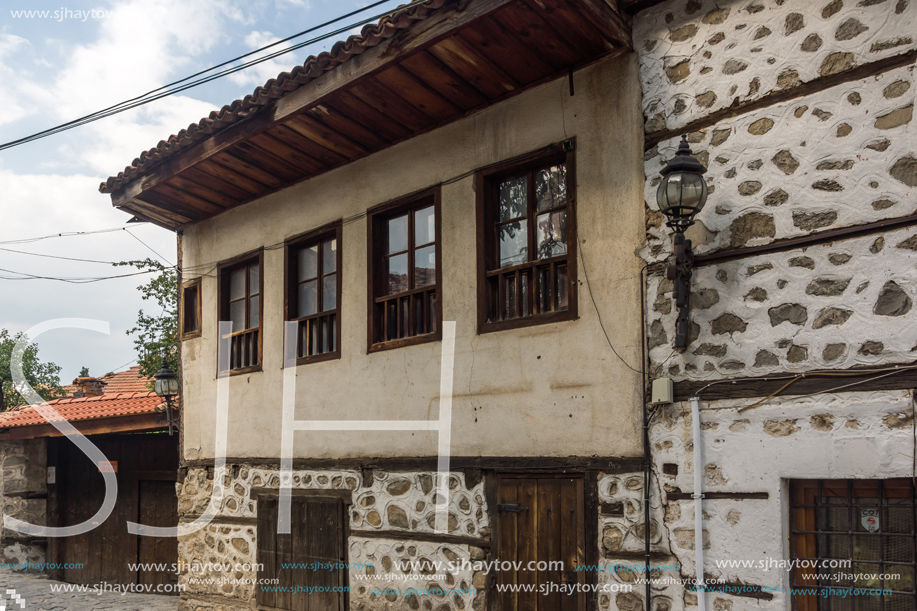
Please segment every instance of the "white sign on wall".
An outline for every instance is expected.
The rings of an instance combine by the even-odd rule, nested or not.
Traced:
[[[863,526],[867,531],[872,533],[878,531],[880,527],[879,517],[879,513],[878,509],[863,509],[861,512],[861,522]]]

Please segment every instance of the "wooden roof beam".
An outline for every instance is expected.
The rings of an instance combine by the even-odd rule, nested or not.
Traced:
[[[460,2],[417,23],[382,43],[352,58],[296,90],[277,100],[274,104],[228,128],[219,131],[134,180],[110,195],[114,207],[122,207],[148,189],[251,136],[259,133],[293,115],[320,102],[327,96],[395,63],[406,55],[426,48],[466,27],[479,18],[499,9],[516,0],[480,0],[472,3]]]

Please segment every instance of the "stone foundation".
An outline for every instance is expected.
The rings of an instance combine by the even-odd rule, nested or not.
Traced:
[[[34,524],[46,524],[47,491],[46,480],[46,439],[0,441],[0,502],[3,508],[3,515],[12,517]],[[11,565],[15,571],[19,565],[30,572],[37,572],[37,568],[31,567],[45,563],[47,544],[44,539],[37,539],[3,528],[0,537],[0,562]]]
[[[491,519],[485,490],[492,473],[488,471],[470,483],[463,472],[449,473],[449,536],[440,536],[434,532],[437,497],[437,473],[423,471],[293,470],[292,483],[294,490],[350,491],[351,497],[347,560],[352,566],[348,575],[350,609],[364,611],[458,611],[487,609],[489,575],[468,565],[473,562],[494,560]],[[280,473],[275,466],[232,465],[227,470],[224,497],[218,514],[206,528],[179,540],[179,562],[185,564],[256,564],[258,503],[251,490],[279,489]],[[598,474],[598,500],[613,509],[611,514],[586,516],[586,520],[598,520],[598,540],[590,543],[598,548],[599,564],[643,564],[643,474]],[[256,585],[203,585],[196,579],[221,577],[215,572],[194,575],[183,571],[179,582],[188,585],[180,607],[185,611],[232,611],[255,608]],[[190,468],[179,488],[180,519],[188,523],[201,515],[207,506],[213,487],[213,468]],[[659,527],[663,513],[658,489],[652,493],[653,519],[652,534],[654,555],[670,554],[669,544]],[[393,588],[429,588],[471,590],[475,591],[451,596],[379,595],[373,589]],[[425,568],[404,569],[402,562],[450,562],[456,569],[431,580]],[[599,572],[598,584],[628,585],[643,573]],[[600,597],[601,609],[625,609],[631,593],[618,592]],[[678,611],[674,595],[663,588],[659,591],[653,611]],[[255,570],[231,575],[236,579],[255,580]]]

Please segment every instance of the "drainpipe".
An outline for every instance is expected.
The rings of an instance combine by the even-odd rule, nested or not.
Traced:
[[[697,588],[696,592],[698,603],[698,611],[706,611],[705,598],[704,569],[703,534],[703,519],[702,504],[703,494],[702,481],[703,469],[701,445],[701,434],[699,410],[699,397],[690,397],[692,420],[694,479],[694,492],[691,496],[694,500],[695,514],[695,556]]]

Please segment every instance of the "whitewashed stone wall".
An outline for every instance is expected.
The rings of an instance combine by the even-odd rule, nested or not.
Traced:
[[[696,253],[768,243],[773,240],[804,235],[813,231],[865,223],[912,213],[917,207],[917,130],[912,119],[917,90],[913,65],[839,86],[727,120],[689,135],[690,146],[708,168],[706,177],[711,190],[707,205],[697,218],[701,228],[693,231]],[[649,206],[647,254],[654,259],[670,249],[670,236],[654,200],[660,170],[673,155],[680,138],[669,139],[647,153],[645,198]]]
[[[917,134],[913,117],[917,88],[912,64],[828,88],[718,122],[688,134],[694,150],[708,168],[709,200],[689,233],[697,254],[769,243],[777,240],[913,214],[917,208]],[[672,282],[652,274],[647,286],[648,338],[653,374],[679,379],[761,375],[779,371],[912,361],[917,335],[910,330],[917,291],[910,275],[917,239],[905,230],[696,269],[693,282],[691,344],[685,354],[672,354],[675,313],[671,299]],[[769,2],[757,1],[724,3],[668,2],[639,14],[635,21],[636,43],[641,52],[648,133],[653,130],[652,99],[673,101],[691,88],[691,81],[658,81],[659,62],[685,57],[702,64],[714,30],[734,33],[767,26],[772,33],[759,38],[767,53],[778,55],[784,40],[810,31],[826,42],[822,53],[851,52],[858,65],[911,49],[911,43],[872,51],[872,45],[917,31],[914,2]],[[647,221],[647,243],[641,254],[648,261],[663,261],[671,251],[671,237],[654,199],[660,170],[673,153],[679,138],[671,138],[650,149],[645,156]],[[702,83],[715,88],[732,81],[719,71],[708,71]],[[668,14],[671,35],[647,52]],[[677,31],[693,23],[698,33],[685,41],[670,41]],[[737,43],[726,55],[744,61],[753,54]],[[799,24],[798,14],[806,26],[788,36],[774,24]],[[813,67],[818,61],[801,62],[805,51],[787,51],[787,59]],[[777,75],[784,64],[764,62],[753,66]],[[708,115],[716,106],[692,114],[692,120]],[[799,87],[806,77],[786,87]],[[680,116],[669,108],[666,117]]]
[[[904,229],[787,252],[757,256],[695,270],[691,315],[696,337],[683,354],[674,354],[670,342],[676,314],[671,298],[671,282],[655,275],[649,281],[650,355],[658,373],[677,379],[712,379],[728,376],[755,376],[782,372],[907,362],[917,357],[917,277],[913,272],[917,259],[917,228]]]
[[[636,569],[645,565],[645,527],[643,499],[644,473],[625,474],[601,474],[598,479],[598,495],[600,503],[619,504],[623,510],[620,516],[599,515],[599,533],[600,564],[606,568],[598,573],[599,592],[598,597],[599,608],[627,611],[645,608],[643,601],[645,586],[635,582],[645,577],[645,572]],[[673,555],[666,532],[666,517],[658,479],[653,478],[650,492],[650,541],[653,566],[676,566],[679,560]],[[680,587],[662,583],[662,579],[681,576],[681,572],[653,571],[650,576],[658,581],[652,585],[653,599],[652,611],[684,611],[683,600]],[[615,592],[605,586],[625,586],[633,588],[630,592]]]
[[[405,532],[434,535],[438,477],[435,472],[389,472],[374,470],[372,482],[364,482],[362,472],[354,470],[293,470],[292,488],[311,490],[351,490],[353,502],[350,508],[350,535],[348,543],[348,563],[373,567],[350,569],[351,609],[482,610],[485,602],[485,574],[467,568],[434,580],[427,579],[419,567],[405,579],[386,579],[387,575],[406,575],[395,567],[397,562],[408,561],[455,562],[485,560],[491,532],[483,480],[468,488],[463,473],[449,474],[449,534],[481,539],[482,546],[361,536],[363,532]],[[236,466],[227,471],[220,511],[208,527],[179,540],[179,561],[184,564],[234,565],[257,562],[257,533],[254,525],[230,523],[234,520],[257,519],[258,506],[251,489],[278,489],[281,482],[277,468]],[[188,586],[181,605],[187,610],[236,611],[254,604],[257,586],[249,583],[200,583],[199,579],[227,577],[249,580],[256,579],[255,571],[230,575],[211,572],[196,574],[186,571],[180,575],[180,582]],[[192,520],[203,513],[208,506],[213,488],[213,468],[190,468],[183,483],[179,484],[179,515],[184,521]],[[405,590],[412,588],[477,590],[477,594],[421,597],[388,593],[382,597],[373,590],[391,588]]]
[[[0,499],[4,516],[9,516],[35,524],[46,524],[47,490],[45,471],[46,465],[46,439],[37,440],[7,441],[0,443]],[[3,528],[0,537],[0,562],[7,563],[18,566],[25,566],[29,563],[40,564],[45,562],[46,552],[46,542],[29,538],[19,533]]]
[[[863,393],[845,393],[777,399],[740,413],[738,409],[754,401],[718,401],[702,404],[701,427],[705,492],[768,492],[768,500],[704,500],[706,575],[734,583],[782,588],[768,601],[708,592],[708,601],[720,600],[732,603],[731,611],[790,608],[785,592],[790,576],[784,571],[743,568],[717,569],[715,560],[787,559],[785,545],[788,529],[785,515],[788,502],[787,479],[821,479],[911,477],[913,449],[913,403],[910,390]],[[686,402],[665,407],[652,430],[654,477],[667,492],[673,490],[692,491],[694,474],[691,411]],[[668,544],[687,574],[694,575],[694,500],[675,501],[664,498]],[[665,463],[678,464],[678,475],[668,475],[662,470]],[[689,604],[695,598],[690,592],[684,594]]]
[[[635,44],[640,56],[646,136],[655,142],[660,134],[686,130],[693,150],[708,168],[709,202],[688,234],[698,254],[769,244],[775,241],[917,213],[917,130],[912,116],[917,93],[913,57],[896,67],[868,69],[877,62],[915,51],[917,35],[917,3],[912,0],[671,0],[637,14],[634,23]],[[672,283],[658,273],[649,275],[646,296],[648,344],[652,375],[694,381],[912,362],[917,356],[917,327],[915,323],[917,228],[911,227],[699,267],[692,280],[690,345],[683,354],[672,351],[676,312],[672,300]],[[715,560],[786,559],[788,480],[910,477],[913,452],[913,404],[910,391],[832,393],[802,397],[779,397],[739,414],[738,409],[757,399],[704,403],[701,418],[705,492],[768,492],[768,500],[704,500],[706,575],[727,582],[780,588],[771,600],[708,592],[708,609],[736,611],[789,608],[787,572],[753,568],[717,569]],[[694,502],[668,498],[673,492],[692,492],[694,471],[690,408],[686,403],[663,408],[651,427],[654,479],[664,526],[659,551],[668,550],[682,568],[682,577],[694,577]],[[681,135],[662,140],[645,153],[646,246],[639,253],[648,263],[663,262],[671,252],[671,235],[654,200],[660,169],[673,155]],[[654,594],[676,609],[696,608],[697,596],[680,586]],[[610,601],[611,610],[644,609],[641,590],[638,601]]]
[[[784,90],[865,64],[913,50],[917,36],[917,4],[912,0],[744,0],[735,1],[680,0],[663,3],[638,14],[634,22],[634,43],[640,57],[644,112],[648,120],[647,133],[679,128],[712,112],[761,98],[772,92]]]

